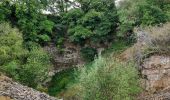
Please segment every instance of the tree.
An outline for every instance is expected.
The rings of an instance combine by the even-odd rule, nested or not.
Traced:
[[[159,1],[161,0],[142,0],[144,1],[136,0],[130,0],[126,1],[126,4],[120,5],[119,10],[121,18],[120,20],[122,24],[125,22],[122,22],[127,20],[134,23],[132,23],[133,25],[131,26],[138,26],[136,25],[141,26],[139,25],[145,26],[150,25],[154,25],[162,23],[166,23],[164,22],[168,21],[168,17],[164,11],[163,6],[165,4],[165,0]],[[126,10],[127,8],[127,12]]]
[[[11,22],[12,22],[13,25],[17,25],[23,32],[24,42],[26,42],[26,43],[30,41],[42,44],[44,44],[50,41],[50,38],[54,24],[53,22],[48,20],[46,16],[42,14],[42,10],[46,7],[43,1],[44,0],[38,1],[40,0],[17,0],[12,2],[7,0],[6,1],[1,4],[0,3],[0,8],[2,8],[0,11],[2,14],[0,17],[2,17],[2,20],[7,20]]]
[[[2,23],[4,24],[0,24],[0,71],[4,73],[8,76],[28,86],[30,86],[36,88],[37,85],[40,84],[48,77],[48,73],[51,66],[50,59],[50,58],[46,52],[41,48],[39,47],[40,48],[35,47],[29,51],[27,49],[23,48],[23,39],[22,35],[17,29],[13,28],[8,24],[6,23]]]
[[[114,35],[113,33],[114,33],[117,27],[118,19],[117,13],[114,1],[106,0],[108,1],[98,0],[76,0],[76,2],[81,6],[78,8],[72,9],[67,12],[69,13],[65,13],[63,16],[63,22],[68,28],[68,35],[73,42],[78,43],[85,43],[86,45],[85,41],[89,41],[93,44],[94,43],[99,43],[108,41],[112,39]],[[66,19],[68,20],[65,20]]]
[[[125,38],[130,37],[134,37],[133,30],[134,27],[139,26],[145,27],[148,26],[152,26],[167,22],[168,21],[170,17],[168,17],[166,5],[167,7],[168,3],[166,0],[125,0],[127,1],[123,1],[119,4],[118,9],[119,21],[119,25],[117,34],[119,37],[123,37]]]
[[[39,2],[35,0],[29,0],[29,2],[27,1],[20,2],[18,3],[23,3],[18,5],[17,6],[16,15],[18,19],[18,26],[23,30],[24,36],[24,40],[26,41],[30,41],[37,42],[42,44],[46,42],[50,41],[50,33],[52,33],[52,28],[53,30],[54,23],[48,20],[46,16],[42,15],[41,10],[42,8],[43,10],[43,7],[41,3],[42,2]]]
[[[6,1],[1,2],[0,7],[0,22],[5,21],[7,21],[11,13],[12,13],[10,9],[11,7],[9,0],[4,0]]]

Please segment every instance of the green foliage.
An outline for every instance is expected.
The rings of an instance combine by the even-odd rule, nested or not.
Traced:
[[[18,69],[20,68],[20,64],[19,61],[12,60],[14,61],[11,61],[2,66],[2,68],[0,68],[6,72],[4,73],[6,73],[12,77],[13,78],[17,80],[19,79]]]
[[[50,36],[52,32],[53,26],[54,28],[54,24],[51,20],[50,22],[45,15],[42,15],[41,10],[42,8],[43,10],[43,4],[41,4],[41,1],[37,0],[28,0],[30,1],[25,0],[19,1],[15,1],[12,3],[9,1],[7,0],[1,4],[0,5],[1,10],[0,11],[2,14],[0,17],[3,20],[8,20],[12,22],[12,24],[16,25],[22,30],[24,34],[23,33],[24,41],[26,42],[33,41],[31,42],[36,42],[42,44],[50,41],[51,40],[46,38],[48,34],[48,38],[50,38]]]
[[[9,24],[7,23],[2,23],[4,24],[0,24],[0,65],[6,64],[7,63],[16,59],[20,59],[24,58],[24,56],[27,52],[27,50],[23,49],[22,45],[23,39],[22,40],[22,35],[17,29],[11,28]]]
[[[52,39],[46,34],[42,34],[44,35],[39,35],[39,39],[41,42],[40,41],[41,44],[44,43],[48,42]]]
[[[51,33],[54,25],[54,23],[46,19],[46,20],[40,22],[39,25],[40,23],[39,29],[48,33]]]
[[[23,5],[17,5],[16,8],[16,17],[18,18],[18,22],[17,23],[19,27],[23,30],[24,34],[24,39],[27,43],[28,41],[37,42],[41,44],[45,43],[50,41],[50,37],[49,37],[52,32],[53,26],[54,28],[54,23],[48,20],[47,21],[47,17],[41,14],[40,9],[41,9],[41,5],[40,7],[38,6],[37,8],[37,2],[33,0],[29,0],[31,1],[27,2],[26,1],[27,5],[21,4]],[[25,3],[24,1],[23,3]]]
[[[81,55],[84,60],[88,62],[93,61],[95,57],[96,55],[97,57],[97,50],[93,48],[87,47],[83,48],[82,48],[80,52],[81,52]]]
[[[0,23],[2,21],[9,20],[7,19],[11,13],[10,9],[9,9],[11,5],[10,6],[9,0],[5,0],[1,3],[3,4],[0,4]]]
[[[93,9],[91,10],[85,14],[86,15],[82,17],[81,21],[80,21],[83,26],[91,30],[94,30],[97,25],[100,24],[101,20],[102,15],[101,17],[102,13],[100,12],[98,12]]]
[[[68,31],[68,32],[70,36],[70,40],[74,42],[80,43],[84,40],[91,37],[93,34],[90,30],[87,29],[82,26],[76,26],[76,27],[69,30]]]
[[[119,54],[125,50],[132,45],[128,43],[123,40],[116,40],[118,41],[114,41],[110,47],[102,52],[103,55],[102,56],[106,57],[110,55],[111,54]]]
[[[62,22],[67,25],[68,29],[68,33],[69,39],[73,42],[81,44],[86,44],[87,40],[88,41],[91,43],[97,43],[99,44],[101,42],[107,41],[113,38],[113,33],[115,30],[117,26],[118,20],[117,13],[115,12],[117,12],[113,1],[104,1],[100,0],[96,1],[95,0],[87,1],[80,1],[78,0],[81,6],[80,8],[73,9],[69,11],[65,14],[63,16],[63,20]],[[99,8],[102,6],[103,6],[103,8]],[[98,7],[99,5],[100,7]]]
[[[93,64],[89,67],[85,67],[81,69],[80,70],[80,77],[79,75],[77,86],[79,86],[80,91],[76,94],[78,94],[80,98],[78,99],[83,100],[130,100],[134,99],[134,96],[140,92],[139,82],[137,70],[135,69],[135,65],[132,63],[123,63],[116,60],[112,58],[108,57],[107,59],[100,57],[99,58],[95,60]]]
[[[153,25],[157,24],[164,23],[167,21],[167,17],[165,13],[158,7],[156,6],[151,6],[150,4],[146,4],[140,5],[140,4],[136,6],[139,6],[139,23],[141,23],[143,25]]]
[[[47,53],[42,50],[44,49],[36,49],[38,48],[31,50],[28,55],[27,60],[27,62],[22,66],[23,68],[20,72],[20,77],[19,81],[20,81],[26,85],[30,86],[35,87],[40,83],[44,81],[48,76],[49,69],[51,65],[50,63],[50,59],[48,55],[46,54]]]
[[[127,39],[132,38],[129,36],[134,36],[133,30],[137,25],[137,27],[140,26],[144,27],[158,25],[167,22],[170,18],[168,14],[169,11],[168,8],[167,8],[170,3],[169,1],[163,0],[159,1],[161,0],[126,0],[121,2],[118,8],[119,22],[120,20],[119,25],[117,33],[117,36],[122,38],[122,37]]]
[[[56,74],[54,75],[56,76],[53,76],[52,80],[49,86],[48,93],[53,96],[59,96],[60,93],[65,91],[67,88],[67,86],[73,83],[74,83],[75,79],[74,69],[67,69],[69,70],[65,70]]]
[[[68,12],[64,14],[63,15],[63,22],[62,23],[67,25],[68,24],[70,23],[69,27],[70,26],[71,27],[77,24],[79,19],[84,15],[83,11],[82,10],[77,8],[78,9],[73,9]]]
[[[38,84],[43,82],[48,75],[49,69],[51,65],[50,63],[50,59],[46,52],[42,49],[40,48],[35,48],[30,51],[27,50],[23,48],[23,39],[21,34],[17,29],[13,28],[8,24],[6,23],[2,23],[4,24],[0,24],[0,71],[3,72],[12,78],[24,84],[32,87],[36,87]]]
[[[60,53],[63,53],[64,51],[64,47],[63,49],[64,44],[64,40],[66,40],[62,37],[60,37],[57,39],[56,46]]]
[[[168,1],[167,3],[163,2],[166,0],[159,1],[161,0],[141,0],[143,1],[139,0],[129,0],[124,3],[125,4],[120,5],[119,10],[120,20],[121,24],[123,24],[128,21],[130,21],[129,24],[131,23],[132,26],[137,25],[141,25],[145,26],[150,25],[154,25],[162,23],[166,23],[164,22],[168,21],[168,17],[166,13],[165,14],[166,9],[167,11],[166,6],[168,5]],[[165,7],[163,7],[164,5]]]

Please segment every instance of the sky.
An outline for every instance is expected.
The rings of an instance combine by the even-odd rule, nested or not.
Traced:
[[[42,12],[45,14],[51,14],[51,12],[49,11],[43,10]],[[120,1],[124,1],[122,0],[116,0],[115,2],[116,6],[118,6]],[[74,0],[69,0],[72,1]]]

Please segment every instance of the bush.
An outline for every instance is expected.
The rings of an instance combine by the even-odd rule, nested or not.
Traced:
[[[160,27],[161,26],[157,26],[153,27],[145,28],[145,30],[148,34],[150,36],[149,40],[151,41],[146,44],[147,48],[145,53],[149,54],[150,53],[155,53],[166,54],[170,54],[170,31],[169,26],[170,28],[170,23],[168,23],[164,24],[164,25]]]
[[[8,20],[9,15],[10,17],[11,12],[10,7],[11,9],[11,6],[9,2],[11,1],[7,0],[4,0],[0,5],[0,22],[7,20]]]
[[[39,48],[32,47],[31,51],[29,51],[24,48],[23,47],[23,40],[22,35],[17,29],[13,28],[11,28],[9,24],[5,23],[1,24],[0,25],[0,67],[0,71],[3,72],[10,77],[24,84],[32,87],[36,87],[39,83],[41,84],[45,79],[48,75],[49,69],[51,65],[50,63],[50,59],[46,52],[42,50],[39,46]]]
[[[81,6],[81,8],[77,8],[70,10],[65,14],[63,16],[63,23],[68,29],[67,33],[68,31],[69,38],[72,42],[82,44],[82,45],[90,43],[94,44],[98,43],[99,44],[101,43],[111,41],[109,40],[113,39],[114,33],[117,27],[118,19],[117,13],[116,12],[116,8],[113,1],[104,1],[100,0],[96,1],[97,0],[92,0],[91,2],[83,1],[78,1],[80,0],[76,1],[79,2]],[[89,41],[88,42],[88,43],[85,42]]]
[[[42,34],[44,35],[40,35],[38,36],[40,41],[42,41],[40,43],[42,44],[47,43],[52,39],[46,34]]]
[[[21,61],[24,57],[26,53],[27,55],[27,50],[24,49],[22,45],[23,39],[22,40],[22,35],[17,29],[13,28],[11,28],[11,26],[7,23],[3,23],[1,24],[0,25],[0,65],[3,65],[9,63],[9,62],[17,59],[21,59]]]
[[[120,6],[119,10],[121,14],[120,15],[120,20],[121,24],[124,24],[125,22],[123,21],[130,21],[126,23],[129,23],[129,24],[131,23],[134,27],[134,25],[137,26],[141,25],[143,26],[152,25],[152,26],[157,24],[164,23],[168,21],[168,17],[166,13],[164,12],[168,9],[164,9],[162,8],[166,8],[166,7],[168,3],[163,3],[163,5],[162,6],[162,2],[164,2],[164,0],[163,1],[153,0],[127,0],[126,3],[125,3],[121,5]]]
[[[50,84],[48,88],[48,93],[53,96],[61,96],[62,98],[62,93],[66,91],[67,90],[67,86],[74,83],[75,80],[74,69],[69,69],[65,70],[54,75],[51,82],[50,83]]]
[[[47,77],[48,79],[48,73],[50,69],[51,64],[50,63],[50,59],[46,52],[42,51],[44,50],[40,48],[36,48],[32,50],[31,50],[28,55],[27,60],[27,61],[23,66],[22,64],[22,69],[20,71],[20,77],[19,81],[20,81],[26,85],[28,86],[35,87],[39,84],[41,84]]]
[[[90,30],[87,29],[82,26],[76,26],[76,27],[68,30],[68,32],[70,36],[71,37],[69,39],[73,42],[79,43],[84,41],[82,40],[84,40],[91,37],[93,34]]]
[[[93,61],[95,57],[96,55],[97,57],[97,50],[93,48],[87,47],[83,48],[82,48],[80,52],[81,52],[81,55],[84,60],[88,62]]]
[[[69,26],[73,26],[77,24],[79,19],[83,16],[84,13],[83,12],[81,9],[73,9],[71,10],[67,13],[64,14],[62,19],[63,21],[61,22],[65,25],[70,24],[68,23],[72,24]]]
[[[42,44],[49,42],[50,39],[49,38],[47,42],[47,39],[42,38],[42,35],[50,36],[52,32],[53,26],[54,28],[54,24],[53,22],[48,20],[46,16],[41,13],[41,9],[43,9],[43,6],[41,1],[34,0],[24,1],[15,1],[11,2],[10,0],[6,0],[0,3],[0,13],[1,13],[0,17],[0,21],[9,21],[14,25],[18,26],[23,32],[24,41],[27,42],[31,41],[32,42],[36,42]]]
[[[81,20],[80,23],[82,23],[83,26],[91,30],[94,30],[97,25],[100,24],[101,20],[101,17],[103,16],[101,16],[103,13],[95,11],[93,8],[92,10],[91,10],[84,15],[80,20]]]
[[[130,100],[134,99],[134,96],[140,92],[139,81],[138,72],[135,68],[136,66],[132,63],[123,63],[116,60],[108,57],[107,59],[100,57],[99,58],[95,60],[93,64],[91,66],[80,69],[80,75],[78,79],[78,82],[76,86],[79,86],[79,92],[77,93],[79,100]]]

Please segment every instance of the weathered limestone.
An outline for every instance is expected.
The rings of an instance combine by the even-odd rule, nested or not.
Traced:
[[[63,51],[58,50],[60,49],[56,47],[55,44],[51,44],[48,46],[44,47],[44,48],[51,56],[53,60],[53,64],[55,69],[53,70],[58,71],[62,70],[78,65],[78,64],[82,64],[84,63],[81,58],[80,55],[79,51],[80,51],[78,47],[76,47],[72,44],[65,43],[64,45],[64,49],[61,50]]]
[[[26,86],[24,86],[15,82],[14,82],[9,78],[5,76],[0,75],[0,100],[57,100],[56,98],[52,97],[51,97],[48,95],[44,93],[42,93]]]
[[[144,79],[145,87],[146,90],[154,92],[165,89],[170,87],[170,57],[168,56],[152,56],[144,60],[144,63],[142,65],[142,69],[141,73]]]

